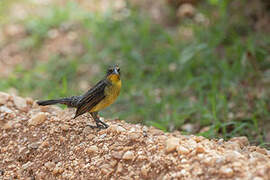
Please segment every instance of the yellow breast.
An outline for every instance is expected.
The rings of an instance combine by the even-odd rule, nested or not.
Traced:
[[[116,99],[120,93],[121,85],[121,81],[118,77],[118,79],[114,79],[114,81],[111,81],[111,84],[106,86],[104,91],[105,95],[105,98],[103,100],[90,110],[90,112],[95,112],[105,108],[113,103]]]

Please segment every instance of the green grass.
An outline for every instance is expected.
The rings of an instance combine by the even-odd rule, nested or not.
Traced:
[[[81,80],[86,80],[92,85],[104,75],[102,71],[94,76],[88,76],[88,73],[80,73],[80,67],[85,66],[98,65],[104,70],[110,64],[118,63],[121,67],[123,86],[120,97],[114,105],[102,112],[105,117],[119,117],[129,122],[153,125],[166,131],[180,129],[183,124],[190,123],[197,125],[201,128],[206,126],[210,127],[208,131],[199,134],[212,138],[217,137],[222,137],[226,139],[236,136],[248,136],[252,143],[267,145],[264,141],[265,131],[269,130],[269,125],[264,128],[263,124],[267,124],[270,116],[267,94],[257,97],[260,88],[265,88],[263,81],[267,74],[267,69],[270,65],[266,60],[269,56],[270,38],[255,32],[247,31],[243,37],[237,26],[249,27],[242,21],[240,25],[227,23],[226,13],[219,19],[212,19],[213,25],[206,27],[187,22],[186,26],[191,27],[194,32],[194,41],[186,41],[180,38],[176,26],[172,32],[161,26],[153,23],[147,15],[143,15],[131,7],[130,15],[119,20],[113,19],[113,12],[103,15],[84,12],[77,14],[79,7],[72,3],[65,7],[53,7],[47,17],[31,17],[22,23],[26,26],[29,35],[21,42],[34,42],[21,44],[32,52],[42,49],[49,30],[53,28],[58,28],[67,23],[76,24],[77,28],[81,29],[80,40],[84,48],[84,54],[70,57],[63,57],[59,54],[52,54],[49,62],[35,63],[31,70],[18,67],[9,78],[0,80],[0,90],[6,90],[11,87],[15,87],[21,95],[31,96],[38,99],[62,97],[82,93],[77,84]],[[246,54],[250,52],[256,60],[255,65]],[[253,99],[248,99],[250,95]]]

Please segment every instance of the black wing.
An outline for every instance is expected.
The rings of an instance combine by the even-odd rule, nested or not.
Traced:
[[[105,98],[104,90],[108,83],[106,79],[99,81],[96,85],[83,95],[81,99],[78,104],[75,117],[73,118],[75,118],[89,111],[95,106],[103,99]]]

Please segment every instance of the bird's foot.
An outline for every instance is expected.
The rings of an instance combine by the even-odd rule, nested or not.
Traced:
[[[90,125],[86,125],[93,129],[99,129],[97,130],[105,129],[107,128],[102,125],[95,125],[97,126]]]
[[[96,126],[90,125],[86,125],[92,128],[93,129],[97,129],[101,130],[102,129],[107,129],[109,126],[103,122],[101,121],[97,122],[96,121]]]
[[[110,126],[106,124],[107,123],[102,122],[98,116],[98,112],[94,112],[90,113],[94,120],[96,124],[96,126],[89,126],[94,129],[95,128],[102,129],[106,129]]]
[[[102,121],[100,119],[97,123],[96,121],[97,127],[99,125],[105,127],[106,130],[109,126],[110,125],[108,125]]]

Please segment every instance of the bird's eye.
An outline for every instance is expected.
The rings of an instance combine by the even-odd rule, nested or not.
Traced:
[[[111,74],[113,71],[113,69],[108,69],[107,72],[107,74]]]
[[[116,69],[120,76],[121,72],[120,74],[120,68],[118,66],[117,69]]]

